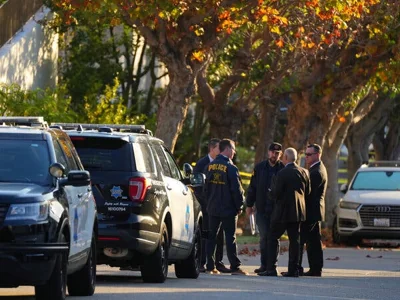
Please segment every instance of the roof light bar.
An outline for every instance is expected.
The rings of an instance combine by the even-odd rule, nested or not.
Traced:
[[[44,121],[44,118],[40,116],[31,116],[27,117],[19,116],[10,116],[12,117],[1,116],[0,119],[0,124],[2,125],[23,126],[35,127],[48,128],[48,125],[46,121]]]
[[[145,125],[135,125],[113,124],[92,124],[72,123],[51,123],[51,127],[55,126],[60,127],[65,130],[76,130],[80,131],[87,130],[97,130],[100,132],[111,132],[115,131],[122,132],[127,132],[142,133],[152,135],[151,131],[145,128]]]

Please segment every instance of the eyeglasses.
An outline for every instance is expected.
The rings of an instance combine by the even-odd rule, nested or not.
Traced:
[[[305,156],[309,157],[310,156],[314,154],[318,154],[316,153],[305,153]]]

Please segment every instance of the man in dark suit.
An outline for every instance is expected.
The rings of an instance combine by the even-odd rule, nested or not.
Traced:
[[[197,198],[201,205],[203,216],[203,236],[206,236],[202,240],[202,255],[200,271],[205,273],[206,256],[207,258],[206,247],[206,237],[208,230],[208,214],[206,209],[207,205],[203,191],[203,187],[195,188],[195,194]],[[197,173],[206,173],[206,166],[214,160],[219,153],[219,145],[220,139],[216,138],[211,138],[208,144],[208,154],[200,159],[196,164],[193,171]],[[229,273],[230,269],[225,266],[223,262],[223,258],[224,234],[222,228],[218,234],[217,238],[216,259],[216,266],[217,270],[223,273]]]
[[[321,160],[322,152],[322,148],[317,144],[311,144],[307,146],[305,154],[306,163],[309,169],[311,184],[311,194],[306,203],[306,221],[301,224],[300,260],[299,267],[300,274],[303,273],[302,260],[304,245],[306,243],[308,260],[310,268],[308,272],[304,273],[304,276],[314,276],[319,277],[322,275],[323,259],[323,254],[321,238],[321,221],[324,221],[325,217],[325,196],[327,185],[327,174],[326,169]]]
[[[282,160],[286,167],[277,173],[276,179],[272,187],[272,195],[275,200],[275,204],[272,215],[270,228],[271,232],[270,239],[268,246],[267,270],[257,274],[261,276],[277,276],[276,270],[279,252],[279,239],[286,230],[289,238],[289,253],[288,272],[281,274],[286,277],[299,277],[298,271],[300,246],[300,223],[306,219],[306,199],[310,193],[310,182],[309,175],[307,170],[298,166],[295,162],[297,159],[297,151],[293,148],[287,148],[284,152]]]

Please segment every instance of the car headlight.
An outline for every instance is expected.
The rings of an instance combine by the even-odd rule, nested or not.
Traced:
[[[46,202],[35,203],[19,204],[12,204],[9,209],[5,220],[8,221],[23,220],[27,221],[29,220],[37,222],[46,220],[48,218],[49,204],[46,200]]]
[[[339,207],[345,209],[353,209],[355,210],[361,205],[358,203],[345,201],[342,201],[339,203]]]

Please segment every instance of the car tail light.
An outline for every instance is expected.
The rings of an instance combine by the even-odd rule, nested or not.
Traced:
[[[147,190],[151,187],[151,183],[149,179],[142,177],[134,177],[129,180],[129,196],[132,201],[141,203],[144,201],[146,194]]]
[[[82,137],[70,136],[71,141],[84,141],[85,139],[85,137]]]

